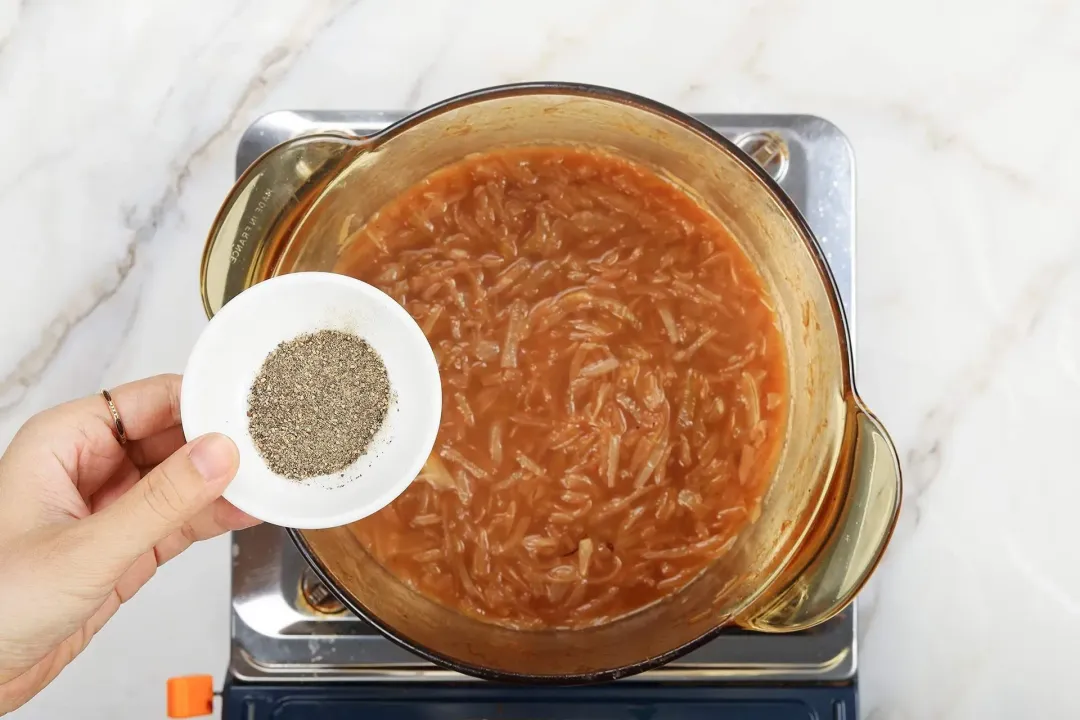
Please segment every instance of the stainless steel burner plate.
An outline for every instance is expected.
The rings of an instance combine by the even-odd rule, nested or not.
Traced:
[[[303,560],[280,527],[264,526],[233,534],[232,629],[231,675],[251,682],[400,680],[461,681],[471,678],[439,669],[389,641],[364,622],[347,612],[333,613],[335,603],[313,579]],[[820,241],[836,281],[850,326],[854,330],[854,156],[846,137],[830,122],[807,115],[697,115],[699,119],[739,144],[769,171],[799,207]],[[833,620],[810,631],[785,635],[754,633],[733,629],[674,663],[619,682],[651,682],[796,681],[849,682],[856,673],[855,608],[851,608]],[[238,175],[262,153],[286,139],[314,131],[344,130],[371,135],[403,116],[402,112],[278,111],[258,119],[243,135],[236,155]],[[300,589],[306,583],[307,599]]]

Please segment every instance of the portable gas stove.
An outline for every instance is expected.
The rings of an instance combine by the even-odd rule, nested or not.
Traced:
[[[347,612],[309,569],[281,527],[263,526],[233,534],[231,661],[223,690],[223,717],[232,720],[363,717],[373,720],[508,718],[616,720],[626,718],[744,718],[849,720],[856,717],[856,620],[854,606],[819,628],[783,636],[731,629],[699,649],[662,668],[602,686],[565,688],[509,686],[481,681],[435,667],[380,635],[374,628]],[[734,141],[776,179],[802,211],[821,244],[833,272],[852,329],[854,325],[854,157],[846,137],[828,121],[806,115],[698,115],[699,119]],[[358,134],[373,134],[404,115],[386,112],[280,112],[259,118],[243,135],[237,153],[237,175],[265,151],[288,138],[313,131],[348,130]]]

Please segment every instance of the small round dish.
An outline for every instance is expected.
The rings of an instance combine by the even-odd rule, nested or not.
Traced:
[[[272,524],[302,529],[319,529],[344,525],[374,513],[397,498],[419,473],[433,446],[441,419],[441,385],[437,361],[421,329],[405,310],[384,293],[356,279],[332,273],[306,272],[273,277],[239,294],[216,314],[197,340],[186,367],[181,394],[181,413],[185,435],[189,440],[212,431],[232,437],[240,452],[240,469],[223,496],[246,513]],[[265,359],[279,344],[301,335],[327,329],[350,332],[364,339],[383,359],[391,386],[391,401],[387,416],[366,452],[342,472],[301,480],[287,479],[269,470],[249,434],[247,412],[249,391]]]

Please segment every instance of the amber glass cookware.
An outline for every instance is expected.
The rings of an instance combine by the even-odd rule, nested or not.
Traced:
[[[836,288],[815,238],[793,203],[761,169],[729,141],[686,115],[646,99],[603,88],[557,84],[502,86],[454,98],[417,112],[370,138],[326,132],[291,139],[266,153],[237,181],[211,229],[201,269],[202,297],[209,316],[245,288],[283,272],[332,269],[342,249],[340,231],[348,214],[360,221],[431,172],[470,153],[523,144],[564,144],[599,147],[647,165],[686,187],[726,225],[756,265],[774,298],[787,348],[790,395],[789,427],[759,519],[740,535],[734,547],[698,579],[668,600],[609,624],[581,630],[517,631],[476,621],[418,595],[389,574],[364,549],[347,526],[328,530],[290,531],[302,553],[347,606],[397,642],[440,665],[485,678],[531,682],[582,682],[616,678],[658,666],[700,645],[731,624],[763,632],[790,632],[823,623],[849,604],[881,558],[895,523],[902,493],[896,451],[882,426],[866,409],[854,389],[848,331]]]

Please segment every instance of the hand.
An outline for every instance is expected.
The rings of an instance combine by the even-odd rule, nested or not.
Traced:
[[[115,435],[112,413],[100,394],[40,412],[21,428],[0,460],[0,715],[23,704],[57,676],[123,604],[152,577],[158,567],[197,541],[253,525],[256,521],[219,497],[238,469],[238,450],[229,438],[212,433],[185,444],[179,416],[180,375],[164,375],[120,386],[111,395],[126,429],[128,442],[122,447]]]

